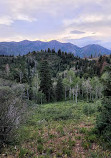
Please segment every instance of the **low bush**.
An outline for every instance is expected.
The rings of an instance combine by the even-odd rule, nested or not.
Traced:
[[[37,146],[37,150],[41,155],[44,149],[42,144],[38,144]]]
[[[97,113],[97,106],[93,104],[88,104],[84,105],[83,109],[83,113],[88,116],[94,114],[96,111]]]

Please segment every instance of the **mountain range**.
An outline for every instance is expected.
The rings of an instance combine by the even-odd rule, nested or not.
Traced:
[[[76,56],[83,57],[87,57],[91,56],[92,53],[93,57],[97,57],[99,54],[104,55],[104,54],[108,55],[111,54],[111,50],[109,50],[99,45],[95,44],[88,45],[84,47],[81,48],[73,44],[69,43],[62,43],[58,41],[54,40],[53,40],[49,42],[36,41],[32,41],[24,40],[25,41],[15,42],[0,42],[0,55],[16,55],[14,56],[21,54],[19,55],[24,55],[28,53],[29,52],[36,51],[47,50],[48,48],[52,49],[56,49],[54,50],[57,51],[60,49],[63,51],[72,53]]]

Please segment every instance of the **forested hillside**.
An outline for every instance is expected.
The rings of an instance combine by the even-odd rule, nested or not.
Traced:
[[[45,50],[29,52],[27,55],[19,56],[9,56],[1,55],[0,58],[0,147],[1,157],[8,156],[14,157],[14,153],[18,157],[58,157],[91,157],[110,157],[111,155],[110,151],[111,147],[111,123],[110,119],[111,113],[111,101],[110,103],[111,95],[111,55],[107,56],[101,56],[97,58],[89,57],[91,58],[81,58],[73,55],[73,54],[64,52],[59,49],[56,53],[54,49]],[[92,151],[95,150],[95,153]]]

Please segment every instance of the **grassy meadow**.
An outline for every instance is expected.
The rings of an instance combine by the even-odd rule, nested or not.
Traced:
[[[5,147],[3,153],[1,157],[16,158],[56,158],[60,157],[65,158],[71,157],[72,158],[109,158],[111,157],[111,153],[107,150],[105,150],[105,148],[104,144],[101,144],[101,138],[97,138],[96,134],[94,133],[96,132],[94,127],[95,127],[96,118],[99,113],[99,109],[101,105],[101,104],[100,100],[94,103],[78,102],[78,104],[77,104],[72,101],[65,101],[67,102],[62,102],[46,104],[42,105],[36,105],[30,106],[31,115],[28,119],[26,123],[19,129],[18,135],[14,144],[10,145],[7,147]]]

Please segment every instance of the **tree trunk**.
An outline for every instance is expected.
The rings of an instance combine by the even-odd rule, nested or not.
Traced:
[[[22,76],[23,76],[21,71],[19,75],[20,79],[20,83],[22,83]]]
[[[77,100],[78,98],[77,99],[78,95],[78,85],[77,83],[76,92],[76,102],[77,104]]]
[[[96,88],[96,100],[98,98],[97,91],[97,85]]]
[[[74,87],[73,89],[73,102],[74,100]]]
[[[93,95],[92,93],[92,102],[94,100]]]
[[[82,99],[84,94],[83,91],[82,89],[82,91]]]
[[[87,103],[88,101],[88,88],[87,90]]]
[[[90,102],[91,100],[91,90],[90,92]]]
[[[27,97],[29,101],[29,91],[27,87]]]
[[[41,106],[42,104],[42,94],[41,96]]]
[[[71,88],[70,86],[69,95],[69,99],[71,99]]]
[[[65,88],[65,101],[66,99],[66,86]]]

